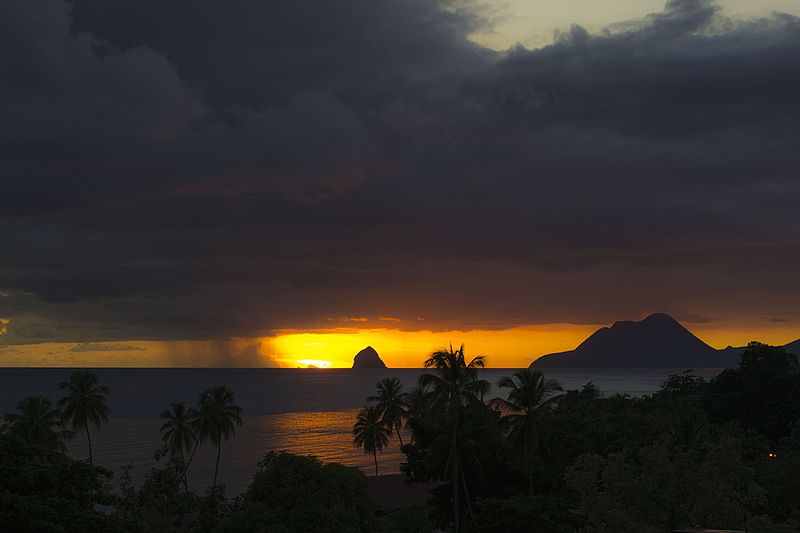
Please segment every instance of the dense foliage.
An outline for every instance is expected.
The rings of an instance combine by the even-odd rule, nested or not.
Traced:
[[[60,387],[65,393],[55,408],[49,399],[39,395],[25,398],[18,404],[16,412],[4,414],[0,427],[0,531],[30,532],[128,532],[209,531],[232,510],[222,488],[216,485],[222,443],[230,437],[241,423],[241,410],[234,402],[233,392],[225,387],[213,387],[200,395],[197,409],[186,406],[184,402],[173,403],[162,415],[162,448],[154,453],[157,459],[166,458],[166,464],[147,473],[140,487],[134,486],[128,468],[114,484],[111,472],[92,466],[91,427],[99,427],[108,420],[110,412],[106,404],[109,387],[98,384],[97,376],[87,371],[75,371]],[[206,495],[200,496],[188,492],[187,473],[195,450],[206,441],[217,448],[217,465],[213,482]],[[79,434],[87,437],[89,458],[77,461],[67,456],[65,442]]]
[[[113,503],[106,485],[111,473],[81,461],[74,461],[63,455],[44,446],[29,445],[22,440],[11,436],[4,436],[0,441],[0,531],[23,533],[43,533],[56,532],[73,533],[111,531],[111,519],[96,508]]]
[[[358,470],[337,464],[322,464],[317,458],[281,453],[270,453],[263,461],[248,490],[237,502],[231,516],[225,519],[214,531],[221,533],[254,533],[264,531],[279,533],[369,533],[373,514],[364,474]]]
[[[724,528],[761,533],[800,533],[800,371],[796,357],[779,348],[754,343],[743,353],[741,365],[707,381],[688,372],[669,377],[655,394],[646,397],[606,396],[592,384],[568,392],[538,371],[525,368],[501,380],[492,399],[488,383],[480,379],[483,358],[466,359],[463,348],[434,352],[416,390],[404,391],[397,380],[383,379],[354,426],[355,443],[371,454],[405,432],[403,473],[409,483],[425,482],[434,484],[428,506],[395,510],[378,508],[371,500],[366,476],[359,470],[282,452],[265,455],[246,493],[230,501],[215,481],[202,496],[188,491],[186,477],[195,450],[205,441],[219,449],[242,420],[231,391],[220,386],[201,395],[198,409],[177,402],[162,414],[162,466],[149,472],[140,486],[132,484],[128,470],[116,481],[107,470],[64,455],[64,440],[106,418],[66,416],[43,397],[26,398],[5,419],[0,437],[0,532],[246,532],[429,533],[433,531],[575,533],[667,533],[680,527]],[[91,377],[78,376],[82,380],[99,387]]]
[[[592,385],[559,396],[559,387],[534,370],[524,370],[501,381],[509,397],[465,407],[459,437],[471,460],[463,463],[464,486],[456,492],[467,504],[456,508],[451,478],[443,467],[452,451],[436,444],[454,429],[445,409],[437,409],[437,391],[421,388],[409,394],[421,405],[412,404],[407,412],[412,441],[403,447],[407,460],[402,469],[411,481],[441,481],[432,502],[440,527],[456,527],[454,512],[461,513],[462,531],[502,532],[533,530],[540,532],[665,532],[685,527],[724,528],[764,532],[800,531],[800,374],[796,357],[781,349],[753,342],[743,354],[741,365],[707,381],[688,372],[668,378],[657,393],[640,399],[618,394],[607,398]]]

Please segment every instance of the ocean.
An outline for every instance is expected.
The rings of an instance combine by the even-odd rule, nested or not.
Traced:
[[[101,383],[110,387],[108,402],[111,412],[111,420],[92,436],[95,463],[110,469],[117,477],[124,465],[131,465],[134,482],[140,482],[147,471],[159,464],[154,457],[160,443],[160,413],[173,402],[182,400],[193,406],[202,391],[216,385],[226,385],[234,391],[237,404],[243,408],[243,424],[232,439],[223,443],[219,479],[230,497],[246,490],[260,458],[273,449],[315,455],[324,460],[358,467],[368,474],[374,474],[373,457],[353,448],[351,430],[356,414],[382,377],[398,377],[407,390],[413,387],[422,369],[351,370],[344,369],[110,369],[94,369]],[[552,369],[546,375],[559,381],[567,391],[592,382],[607,395],[626,393],[637,396],[655,392],[664,378],[683,369]],[[0,413],[12,412],[18,402],[28,395],[46,395],[55,402],[61,395],[57,384],[69,377],[71,369],[0,368]],[[213,478],[216,449],[207,444],[199,449],[189,473],[189,487],[202,493]],[[395,436],[379,458],[379,474],[397,474],[403,458]],[[516,369],[491,369],[482,370],[482,377],[493,384],[489,397],[500,395],[496,385],[502,376],[511,375]],[[78,459],[88,457],[86,439],[79,435],[67,444],[70,455]],[[712,378],[720,369],[698,369],[695,374]]]

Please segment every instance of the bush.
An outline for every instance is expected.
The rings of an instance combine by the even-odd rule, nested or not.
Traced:
[[[733,421],[738,423],[746,430],[757,431],[770,439],[774,443],[787,436],[793,423],[800,421],[800,372],[797,357],[780,347],[775,347],[753,342],[742,355],[740,367],[736,369],[727,369],[710,382],[707,408],[713,420],[722,423]]]
[[[249,532],[290,533],[366,533],[371,531],[370,525],[373,518],[373,505],[370,500],[365,475],[358,470],[337,464],[324,464],[314,457],[302,456],[281,452],[268,454],[245,495],[239,500],[233,513],[213,530],[217,533],[245,533]]]
[[[75,461],[60,453],[49,451],[26,445],[12,438],[0,438],[0,531],[20,533],[32,532],[39,533],[53,532],[66,533],[78,533],[108,531],[113,530],[110,518],[96,510],[96,506],[112,503],[107,483],[111,473],[101,468],[92,466],[83,461]]]

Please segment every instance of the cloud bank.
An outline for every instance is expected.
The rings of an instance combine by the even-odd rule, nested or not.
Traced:
[[[486,26],[479,9],[470,2],[310,0],[282,3],[256,1],[10,0],[0,3],[0,250],[0,316],[8,320],[0,344],[258,337],[280,329],[330,327],[332,317],[391,317],[407,325],[424,315],[426,328],[495,328],[547,322],[596,323],[667,308],[685,316],[734,321],[776,316],[798,322],[800,223],[799,136],[800,20],[785,14],[750,20],[730,19],[710,0],[669,0],[663,11],[593,34],[576,25],[559,33],[549,47],[494,52],[469,41],[470,33]]]

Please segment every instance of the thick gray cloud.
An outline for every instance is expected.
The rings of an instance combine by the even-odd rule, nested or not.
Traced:
[[[577,26],[559,33],[550,47],[496,53],[469,42],[468,33],[485,25],[474,6],[465,2],[312,0],[294,2],[102,0],[2,0],[0,8],[0,168],[3,208],[0,212],[0,317],[10,319],[0,343],[58,340],[106,342],[123,339],[214,339],[265,334],[277,328],[331,326],[331,316],[398,316],[404,326],[424,315],[426,327],[492,327],[539,322],[601,322],[664,309],[696,321],[778,316],[797,321],[800,290],[794,267],[800,258],[799,179],[800,20],[783,14],[756,20],[731,20],[710,1],[670,0],[663,11],[594,35]]]
[[[390,94],[401,94],[419,83],[427,84],[431,79],[457,73],[473,66],[483,57],[491,54],[466,40],[465,35],[483,24],[468,0],[414,0],[378,2],[333,0],[305,0],[298,2],[265,2],[253,0],[230,0],[223,5],[212,0],[178,0],[167,2],[156,0],[74,0],[76,25],[123,47],[145,45],[161,51],[178,66],[183,77],[200,87],[209,100],[219,105],[259,107],[287,101],[302,91],[327,92],[361,109],[381,108]]]

